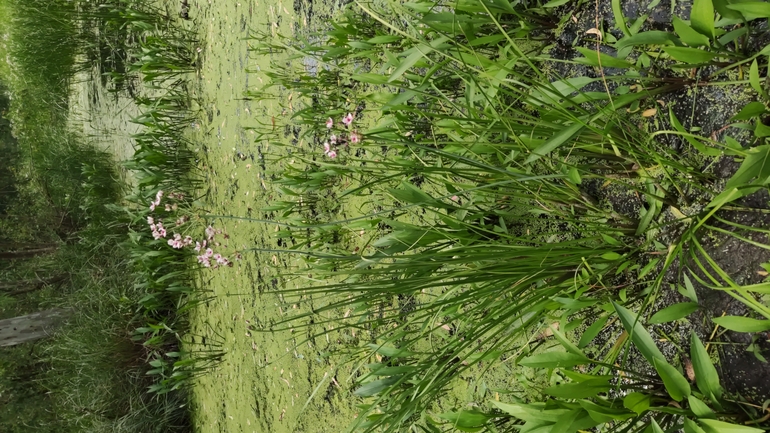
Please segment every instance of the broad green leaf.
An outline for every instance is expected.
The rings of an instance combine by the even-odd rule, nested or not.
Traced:
[[[664,433],[663,429],[662,429],[656,421],[655,419],[651,419],[651,421],[652,433]]]
[[[738,170],[727,182],[725,186],[725,190],[735,187],[742,186],[748,184],[756,177],[762,180],[767,179],[770,174],[770,145],[762,145],[748,150],[748,154]]]
[[[742,16],[741,13],[732,9],[728,8],[729,3],[730,5],[731,0],[712,0],[714,8],[719,14],[723,18],[734,20],[742,20]]]
[[[375,395],[387,389],[396,383],[401,379],[401,376],[393,376],[388,378],[372,381],[367,383],[362,386],[354,391],[354,394],[361,397],[366,397]]]
[[[486,414],[477,410],[462,410],[458,412],[446,412],[437,415],[439,417],[452,423],[454,427],[462,431],[469,431],[467,429],[473,429],[477,427],[482,427],[492,416]]]
[[[770,330],[770,320],[759,320],[751,318],[739,316],[725,316],[723,317],[713,318],[712,321],[720,326],[732,331],[752,333],[757,332],[762,332]]]
[[[683,280],[685,288],[685,295],[692,301],[696,303],[698,302],[697,294],[693,285],[688,275],[685,272],[683,275]]]
[[[635,417],[635,413],[629,410],[622,408],[618,408],[602,406],[587,400],[580,400],[579,402],[580,406],[588,412],[591,418],[598,422],[603,423],[614,421],[620,421]]]
[[[692,395],[688,396],[688,402],[693,413],[696,417],[701,418],[709,418],[714,417],[714,413],[704,402]]]
[[[402,36],[394,35],[379,35],[381,36],[376,36],[367,40],[368,43],[373,44],[379,44],[397,42],[402,40],[403,38]]]
[[[707,63],[716,57],[716,54],[705,50],[689,47],[664,47],[663,50],[673,58],[678,61],[690,64],[696,64]]]
[[[637,392],[632,392],[625,396],[623,402],[624,407],[635,412],[640,415],[644,412],[651,406],[652,396],[648,394]]]
[[[767,126],[762,123],[761,119],[757,119],[755,123],[754,135],[759,138],[770,137],[770,127]]]
[[[720,383],[718,374],[705,348],[699,338],[693,333],[691,336],[691,341],[690,354],[697,386],[700,391],[707,396],[712,395],[719,400],[722,395],[722,389]]]
[[[665,387],[670,396],[677,401],[681,401],[691,394],[691,388],[686,378],[674,367],[663,359],[659,359],[653,359],[654,367],[662,379]]]
[[[671,322],[685,317],[698,309],[698,303],[686,302],[684,303],[679,303],[671,305],[655,313],[648,321],[649,324],[657,324]]]
[[[730,423],[712,419],[700,419],[699,422],[706,433],[760,433],[765,432],[765,430],[747,426]]]
[[[749,77],[750,84],[754,90],[767,99],[768,97],[768,93],[764,88],[760,79],[758,65],[756,58],[750,66]]]
[[[727,8],[741,13],[746,20],[749,21],[762,18],[770,18],[770,3],[766,2],[746,2],[742,3],[728,4]]]
[[[651,45],[681,45],[681,42],[673,33],[655,30],[638,33],[629,37],[625,37],[615,44],[615,48],[619,50],[629,46],[637,46],[642,45],[646,46]]]
[[[546,421],[551,423],[563,416],[567,415],[570,411],[569,409],[553,409],[545,410],[545,404],[531,404],[505,403],[493,400],[490,402],[496,407],[501,410],[518,419],[529,422]]]
[[[576,383],[570,383],[553,386],[546,388],[543,392],[554,397],[569,399],[577,399],[593,397],[601,393],[605,393],[611,389],[608,379],[591,379]]]
[[[690,17],[690,21],[693,29],[706,36],[711,39],[713,39],[715,30],[714,25],[715,14],[712,0],[693,0]]]
[[[635,68],[634,64],[622,59],[617,58],[604,53],[598,53],[597,51],[583,47],[575,47],[585,57],[574,59],[574,60],[579,63],[593,66],[611,68]]]
[[[707,433],[693,421],[686,417],[683,421],[683,428],[685,433]]]
[[[760,115],[765,113],[767,110],[765,106],[762,102],[755,101],[749,103],[745,106],[735,115],[730,120],[749,120]]]
[[[691,47],[705,46],[709,46],[710,42],[710,38],[695,30],[689,25],[678,17],[673,17],[672,21],[675,30],[682,42]]]
[[[637,315],[631,312],[627,309],[614,302],[611,302],[618,315],[624,328],[631,337],[634,344],[652,366],[655,358],[665,361],[665,358],[656,345],[650,335],[641,323],[637,319]]]
[[[592,361],[586,357],[572,353],[560,352],[547,352],[522,359],[519,363],[521,365],[534,368],[566,368],[591,363]]]
[[[592,324],[588,327],[581,337],[577,347],[583,348],[587,346],[599,333],[604,327],[609,317],[610,316],[603,316],[598,319]]]

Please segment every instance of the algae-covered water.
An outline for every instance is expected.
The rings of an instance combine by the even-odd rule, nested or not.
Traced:
[[[353,420],[355,399],[350,398],[352,365],[342,365],[330,354],[336,346],[353,337],[315,326],[305,329],[263,333],[258,330],[306,307],[286,303],[272,291],[277,288],[300,287],[306,282],[299,280],[290,281],[281,276],[283,271],[301,266],[299,260],[269,253],[244,252],[233,267],[202,271],[200,283],[202,288],[211,291],[212,300],[193,313],[191,334],[200,345],[192,345],[191,349],[220,349],[226,352],[222,362],[213,371],[201,376],[193,390],[194,422],[200,432],[341,432]],[[194,141],[200,144],[201,167],[208,183],[203,205],[210,214],[264,218],[263,208],[279,197],[269,178],[274,167],[263,159],[271,150],[270,142],[258,141],[250,127],[273,122],[289,114],[280,111],[275,100],[250,100],[244,97],[245,91],[263,83],[271,61],[281,59],[250,55],[249,49],[256,43],[248,38],[253,30],[287,33],[308,29],[317,13],[330,14],[335,5],[313,3],[313,16],[308,14],[309,2],[253,1],[237,2],[190,2],[190,25],[198,29],[201,42],[201,69],[193,95],[200,103],[201,113],[199,125],[194,126]],[[227,234],[228,238],[218,237],[225,251],[280,247],[271,236],[279,227],[274,224],[226,219],[211,219],[215,227]],[[317,333],[326,333],[322,337],[312,338]]]

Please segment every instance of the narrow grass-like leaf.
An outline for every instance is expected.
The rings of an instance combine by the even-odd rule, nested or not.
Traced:
[[[521,365],[533,368],[567,368],[590,363],[593,362],[586,357],[572,353],[560,352],[549,352],[535,355],[523,359],[518,363]]]

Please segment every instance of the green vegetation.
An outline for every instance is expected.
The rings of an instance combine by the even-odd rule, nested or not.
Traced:
[[[184,254],[168,254],[157,246],[166,240],[147,243],[138,231],[146,231],[146,208],[158,188],[173,185],[181,202],[173,207],[184,214],[182,192],[196,189],[180,126],[190,118],[183,74],[193,70],[192,52],[182,31],[171,28],[166,13],[147,2],[96,3],[60,1],[15,1],[2,4],[2,19],[8,34],[1,54],[12,60],[2,77],[12,98],[2,109],[10,122],[3,123],[4,181],[2,237],[3,253],[3,317],[12,317],[53,307],[63,309],[66,320],[51,339],[28,343],[2,350],[2,431],[104,431],[165,432],[190,430],[186,392],[179,385],[219,356],[212,352],[191,363],[179,349],[177,326],[182,328],[184,306],[192,289]],[[77,72],[88,69],[96,58],[111,81],[113,91],[143,82],[142,93],[134,89],[144,115],[134,121],[146,127],[136,138],[136,159],[126,166],[137,174],[128,176],[136,190],[126,196],[127,185],[111,155],[70,127],[67,122],[70,86]],[[170,358],[169,371],[157,371]],[[112,54],[102,59],[105,45]]]
[[[655,27],[648,22],[658,1],[629,21],[619,0],[609,1],[606,12],[580,1],[531,2],[487,0],[349,3],[314,33],[277,19],[291,14],[282,4],[269,6],[248,44],[262,66],[250,72],[261,83],[245,96],[263,110],[239,132],[237,149],[213,121],[218,106],[189,81],[208,58],[197,43],[207,30],[177,19],[177,12],[148,0],[104,2],[15,0],[0,5],[0,22],[9,30],[0,54],[12,60],[0,72],[12,98],[0,100],[2,148],[0,212],[0,304],[5,318],[56,308],[66,319],[52,338],[0,351],[0,425],[4,431],[185,431],[232,418],[220,393],[240,393],[248,400],[236,409],[266,431],[332,431],[344,424],[357,431],[466,432],[758,432],[767,426],[767,398],[729,384],[730,334],[748,336],[748,349],[760,361],[770,322],[768,291],[767,185],[770,181],[767,80],[770,52],[764,38],[770,11],[764,2],[696,0],[685,14]],[[131,95],[138,111],[133,157],[119,168],[107,153],[67,125],[71,82],[97,64],[101,86]],[[255,169],[244,181],[246,200],[239,192],[239,172],[224,167]],[[196,134],[202,113],[212,128]],[[725,104],[712,115],[703,100]],[[183,2],[181,18],[200,11]],[[244,359],[259,369],[232,368]]]
[[[675,17],[672,32],[643,29],[644,17],[629,28],[614,1],[619,37],[602,28],[587,32],[594,43],[576,47],[578,58],[557,58],[545,44],[568,25],[569,15],[558,15],[563,1],[541,5],[489,1],[354,4],[325,31],[311,35],[256,33],[256,56],[285,51],[295,63],[275,62],[267,74],[272,80],[251,96],[276,99],[291,116],[285,128],[268,125],[257,129],[259,141],[275,145],[284,131],[301,125],[301,146],[266,155],[274,182],[286,198],[262,210],[278,212],[285,248],[257,247],[253,251],[300,255],[305,263],[288,272],[294,280],[310,274],[317,284],[282,290],[286,304],[311,305],[310,311],[284,319],[264,330],[294,329],[321,324],[365,333],[351,359],[365,372],[353,394],[365,401],[355,425],[367,431],[511,430],[576,432],[602,425],[609,431],[662,431],[680,427],[693,431],[761,431],[735,423],[734,415],[762,419],[761,406],[724,397],[716,370],[698,335],[676,347],[693,361],[697,389],[685,377],[685,363],[664,355],[642,323],[670,323],[698,310],[697,290],[720,290],[744,304],[750,315],[769,319],[765,283],[741,285],[713,257],[713,241],[739,240],[748,248],[768,249],[763,224],[741,224],[740,216],[767,208],[741,199],[765,188],[768,172],[763,118],[768,100],[763,83],[769,50],[755,43],[768,10],[721,3],[717,19],[711,1],[695,2],[689,23]],[[691,86],[703,88],[744,85],[753,98],[731,121],[733,129],[693,124],[686,129],[679,118],[687,112],[668,98]],[[525,383],[501,401],[485,395],[439,414],[445,395],[471,372],[477,382],[511,364],[538,370],[553,386]],[[767,321],[727,315],[712,322],[734,332],[768,331]],[[690,298],[649,316],[670,285]],[[733,157],[743,161],[727,180],[706,168]],[[579,75],[559,77],[560,65],[587,65]],[[629,213],[620,199],[637,195],[637,209]],[[618,344],[597,336],[619,328]],[[534,337],[546,327],[555,344]],[[749,76],[744,81],[728,78],[736,69]],[[262,219],[238,218],[260,224],[276,217],[269,213]],[[712,128],[713,137],[698,135],[699,128]]]

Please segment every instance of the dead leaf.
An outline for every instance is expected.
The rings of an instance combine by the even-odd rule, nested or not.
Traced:
[[[643,110],[642,116],[645,117],[650,117],[654,116],[657,112],[657,109],[655,108],[651,108],[644,111]]]
[[[602,40],[602,34],[600,30],[596,28],[592,28],[588,30],[587,29],[586,34],[593,34],[597,36],[600,41]]]

